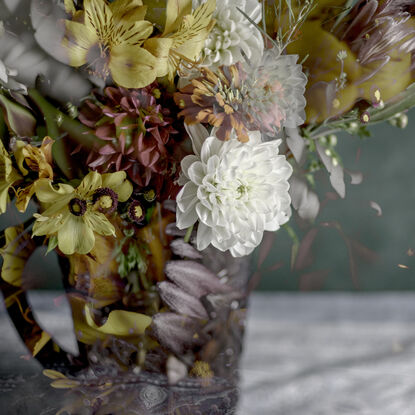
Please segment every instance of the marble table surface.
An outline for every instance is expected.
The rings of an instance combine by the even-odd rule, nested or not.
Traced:
[[[256,294],[252,297],[247,329],[246,343],[242,363],[241,399],[237,415],[415,415],[415,294]],[[39,368],[34,361],[27,361],[22,358],[26,353],[4,311],[0,307],[0,325],[1,329],[0,352],[0,412],[8,415],[29,414],[33,399],[45,399],[38,395],[34,398],[30,393],[30,380],[38,378]],[[67,321],[67,309],[63,306],[59,312],[50,312],[54,295],[35,292],[29,297],[37,312],[38,319],[45,324],[50,332],[70,349],[72,343],[71,328]],[[54,414],[46,409],[41,415]]]

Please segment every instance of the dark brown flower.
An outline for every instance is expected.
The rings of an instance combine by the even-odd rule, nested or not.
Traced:
[[[177,173],[176,168],[177,162],[174,156],[176,140],[172,140],[172,135],[181,140],[172,124],[174,119],[170,115],[170,110],[160,103],[161,92],[157,83],[154,83],[145,88],[139,89],[127,89],[115,87],[107,87],[102,95],[94,92],[94,98],[86,101],[81,109],[79,117],[82,123],[91,128],[97,137],[107,143],[90,154],[87,160],[89,167],[100,172],[125,170],[131,180],[141,187],[149,186],[154,183],[158,185],[157,189],[159,193],[161,183],[175,180]],[[161,175],[161,180],[156,178]]]

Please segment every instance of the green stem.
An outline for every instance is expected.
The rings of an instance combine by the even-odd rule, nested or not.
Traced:
[[[56,140],[53,149],[53,156],[57,165],[68,178],[73,178],[73,172],[70,155],[66,148],[64,140],[60,136],[60,132],[67,133],[72,139],[85,148],[89,150],[103,145],[102,141],[92,134],[90,134],[88,129],[79,122],[71,118],[57,109],[51,104],[35,89],[30,89],[28,93],[30,97],[35,103],[43,114],[45,119],[47,129],[50,137]],[[58,117],[60,120],[59,126],[57,122]]]
[[[392,119],[397,114],[408,110],[415,106],[415,83],[410,85],[407,89],[397,96],[393,101],[389,103],[383,108],[378,108],[372,107],[367,110],[371,120],[363,125],[370,126]],[[360,122],[360,118],[345,118],[333,121],[326,124],[322,124],[318,126],[309,134],[309,138],[314,139],[344,130],[344,125],[351,122]]]
[[[184,242],[188,243],[190,240],[191,235],[193,231],[194,225],[190,226],[187,230],[184,238]]]
[[[52,139],[56,140],[52,149],[53,159],[64,175],[69,179],[73,179],[73,174],[69,155],[65,147],[65,142],[61,139],[59,139],[59,130],[57,122],[57,118],[59,111],[43,98],[37,90],[32,89],[27,92],[31,98],[35,103],[43,114],[47,129],[47,133]]]

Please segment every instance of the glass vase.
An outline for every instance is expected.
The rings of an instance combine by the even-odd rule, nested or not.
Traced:
[[[192,245],[193,236],[188,243],[173,222],[164,220],[170,214],[162,208],[154,223],[126,236],[120,223],[120,236],[114,241],[98,240],[97,247],[89,256],[58,256],[67,300],[70,304],[79,353],[72,354],[61,349],[37,323],[29,304],[26,291],[3,280],[2,287],[8,313],[22,339],[31,353],[45,368],[44,372],[55,389],[63,389],[57,410],[71,414],[117,414],[188,415],[235,414],[238,395],[238,365],[242,348],[251,270],[251,257],[236,258],[210,247],[199,253]],[[125,258],[132,246],[142,249],[145,244],[147,267],[136,265],[128,275],[121,269],[120,248]],[[2,272],[7,274],[11,263],[6,259]],[[124,246],[127,237],[130,241],[128,247]]]

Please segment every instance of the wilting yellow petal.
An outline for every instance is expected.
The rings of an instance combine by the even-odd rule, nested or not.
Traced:
[[[151,317],[138,313],[121,310],[114,310],[109,313],[107,321],[101,326],[96,325],[92,317],[90,308],[85,305],[85,316],[87,324],[92,328],[98,331],[98,332],[110,335],[127,337],[130,336],[136,336],[144,333],[145,329],[150,325],[152,320]]]
[[[112,49],[109,67],[114,81],[119,86],[127,88],[141,88],[147,86],[155,80],[157,75],[156,66],[157,68],[157,60],[151,53],[144,49],[137,46],[125,45],[118,45]]]
[[[21,141],[16,141],[17,148],[14,154],[19,168],[23,175],[27,175],[29,172],[24,166],[28,166],[30,170],[34,171],[39,173],[39,178],[44,178],[53,179],[53,170],[51,165],[52,159],[51,151],[54,140],[48,137],[45,137],[40,148],[25,143]]]
[[[120,336],[126,338],[131,342],[140,341],[145,330],[151,323],[151,317],[141,314],[127,311],[115,310],[110,313],[106,322],[103,326],[98,326],[93,320],[91,314],[91,308],[86,303],[85,299],[79,297],[72,294],[69,298],[71,306],[73,317],[75,332],[78,340],[83,343],[88,344],[94,344],[98,339],[105,340],[109,335]]]
[[[15,204],[17,209],[21,212],[25,212],[30,201],[35,192],[35,188],[34,184],[30,184],[32,185],[29,185],[24,188],[19,188],[17,192],[16,198],[16,202]]]
[[[54,380],[59,379],[64,379],[68,378],[62,373],[54,370],[49,369],[45,369],[42,373],[47,377]]]
[[[56,380],[49,385],[56,389],[69,389],[74,388],[80,386],[81,383],[80,382],[73,379],[69,379],[65,378],[67,379],[60,379]]]
[[[70,264],[69,282],[73,285],[78,281],[88,274],[90,286],[88,294],[94,306],[98,308],[106,306],[120,300],[124,294],[123,286],[120,282],[120,277],[118,271],[118,264],[116,260],[116,247],[117,239],[112,237],[105,237],[98,234],[95,237],[95,246],[88,255],[83,255],[75,254],[68,257]],[[117,235],[120,239],[124,236],[120,231]]]
[[[22,277],[24,268],[28,260],[34,251],[36,247],[29,234],[24,232],[24,227],[20,225],[15,227],[10,227],[5,230],[5,239],[6,241],[4,246],[0,251],[0,253],[3,258],[3,264],[1,270],[1,276],[4,281],[16,287],[22,287]]]
[[[44,331],[43,330],[40,338],[36,343],[33,348],[32,352],[32,356],[35,357],[44,346],[51,340],[51,335]]]
[[[13,168],[11,159],[1,140],[0,141],[0,214],[6,212],[7,206],[9,199],[8,192],[10,187],[17,181],[21,179],[20,174]]]

